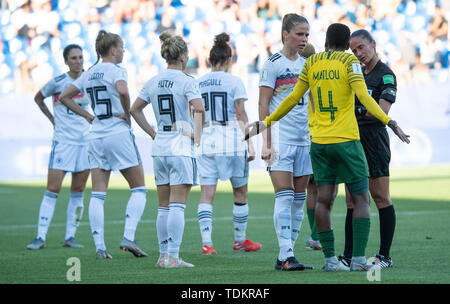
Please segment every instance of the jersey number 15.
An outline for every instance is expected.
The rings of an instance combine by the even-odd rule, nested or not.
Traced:
[[[111,101],[109,98],[99,98],[99,92],[107,92],[107,90],[106,86],[97,86],[95,87],[87,88],[86,91],[89,95],[90,96],[92,109],[93,109],[96,116],[99,120],[110,118],[112,116]],[[106,113],[98,114],[99,110],[95,111],[95,108],[100,105],[105,105],[105,107]]]

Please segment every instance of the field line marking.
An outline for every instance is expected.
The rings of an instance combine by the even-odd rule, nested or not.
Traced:
[[[450,213],[450,210],[434,210],[432,211],[396,211],[396,215],[404,216],[419,215],[428,215],[437,214]],[[38,224],[24,224],[22,225],[0,225],[0,231],[14,230],[27,229],[36,229]],[[273,216],[248,216],[248,220],[262,220],[273,219]],[[113,220],[109,221],[105,221],[105,225],[124,225],[125,221],[123,220]],[[213,220],[216,221],[232,221],[233,217],[214,217]],[[142,220],[138,223],[151,224],[156,224],[156,219],[149,219],[145,220]],[[50,227],[65,227],[66,223],[57,222],[59,223],[51,223]],[[196,222],[199,220],[195,217],[196,218],[186,218],[185,223]],[[347,213],[339,213],[333,214],[332,212],[332,217],[345,217]],[[80,223],[80,226],[89,226],[89,223],[87,221]],[[371,217],[375,217],[378,216],[378,213],[371,213]]]

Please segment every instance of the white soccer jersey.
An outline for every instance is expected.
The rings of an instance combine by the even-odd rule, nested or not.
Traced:
[[[217,154],[232,155],[236,152],[244,152],[247,147],[247,143],[242,141],[243,135],[236,117],[235,106],[235,101],[240,99],[248,100],[244,84],[240,78],[223,71],[215,71],[207,74],[198,79],[198,83],[206,113],[205,120],[205,127],[203,131],[201,147],[199,153],[204,154]]]
[[[122,80],[127,81],[127,73],[125,69],[115,64],[109,63],[99,63],[95,65],[87,71],[73,83],[80,91],[85,93],[89,98],[95,115],[92,125],[90,138],[98,138],[124,132],[130,130],[130,126],[122,119],[114,116],[124,113],[120,100],[119,94],[115,85],[117,81]]]
[[[53,108],[55,124],[53,138],[53,140],[58,142],[75,145],[87,145],[88,141],[87,136],[91,125],[82,117],[74,113],[59,101],[59,96],[75,79],[71,78],[67,72],[52,79],[47,83],[44,86],[40,91],[44,98],[52,96],[53,100]],[[72,99],[87,111],[89,102],[86,96],[82,92]]]
[[[295,62],[294,62],[285,57],[281,52],[277,52],[269,58],[264,64],[260,74],[259,86],[265,86],[273,88],[273,95],[269,107],[270,113],[273,113],[280,104],[292,91],[306,61],[305,57],[299,56]],[[310,139],[308,123],[308,91],[294,108],[274,126],[272,133],[275,137],[277,133],[275,131],[278,124],[278,129],[279,139],[275,138],[275,142],[292,145],[310,145]]]
[[[183,131],[190,135],[193,131],[193,122],[190,113],[190,101],[201,97],[196,80],[192,77],[179,70],[171,69],[167,69],[151,79],[145,84],[138,97],[152,105],[157,123],[158,129],[155,139],[152,146],[152,156],[194,156],[193,149],[193,142],[190,137],[183,135]]]

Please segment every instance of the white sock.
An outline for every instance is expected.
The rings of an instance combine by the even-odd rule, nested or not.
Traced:
[[[212,246],[212,211],[213,207],[212,204],[204,203],[200,203],[198,206],[198,218],[203,245]]]
[[[92,192],[90,200],[89,209],[89,219],[92,233],[96,249],[96,251],[101,250],[107,250],[104,241],[104,201],[106,196],[106,192]]]
[[[167,222],[169,213],[169,208],[167,207],[163,207],[159,206],[158,208],[158,212],[156,222],[157,237],[158,237],[160,255],[169,253],[168,252],[168,232],[167,228],[168,226]]]
[[[247,203],[243,204],[238,204],[234,203],[233,210],[234,235],[236,241],[241,243],[245,241],[246,237],[246,231],[248,218],[249,208]]]
[[[293,248],[291,238],[291,208],[294,198],[294,191],[285,189],[279,191],[275,193],[274,220],[274,224],[277,237],[280,249],[280,251],[278,259],[281,261],[285,261],[289,257],[294,256],[293,252]]]
[[[139,222],[144,211],[146,203],[146,194],[147,190],[145,186],[142,187],[138,187],[131,189],[131,195],[128,202],[126,209],[126,213],[124,234],[124,238],[134,242],[136,229]]]
[[[168,251],[169,255],[174,256],[172,257],[178,258],[180,248],[182,240],[184,230],[185,218],[184,219],[185,203],[180,203],[173,202],[169,204],[169,212],[167,221],[168,241]]]
[[[58,197],[58,193],[51,192],[46,190],[41,203],[39,212],[38,225],[38,230],[37,237],[38,237],[45,241],[47,232],[53,216],[57,198]]]
[[[302,223],[304,216],[304,212],[303,208],[305,203],[306,197],[306,193],[294,193],[294,200],[291,209],[291,235],[292,245],[294,246],[299,234],[299,233]]]
[[[70,198],[67,209],[66,231],[65,240],[66,240],[72,237],[75,237],[76,231],[80,223],[82,216],[84,207],[83,200],[83,192],[70,192]]]

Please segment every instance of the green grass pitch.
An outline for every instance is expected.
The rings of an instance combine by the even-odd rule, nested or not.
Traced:
[[[229,182],[220,182],[214,204],[213,241],[219,255],[215,256],[200,256],[201,242],[196,213],[200,187],[194,187],[189,197],[185,214],[186,222],[180,257],[196,266],[191,269],[161,269],[154,266],[158,256],[158,248],[155,224],[157,204],[156,192],[152,177],[147,177],[148,201],[135,237],[142,249],[148,253],[150,257],[137,259],[129,253],[120,252],[119,246],[123,233],[125,208],[130,193],[122,176],[113,176],[105,203],[105,241],[113,260],[95,260],[95,249],[89,228],[87,209],[91,189],[86,189],[84,218],[77,232],[77,241],[86,246],[80,250],[61,247],[65,231],[66,206],[68,201],[70,176],[67,177],[59,197],[47,238],[45,250],[28,251],[25,246],[36,236],[38,212],[46,181],[0,183],[0,284],[17,283],[59,283],[102,283],[245,284],[309,284],[334,283],[338,284],[429,283],[450,283],[449,236],[450,220],[450,166],[438,166],[407,168],[395,168],[391,170],[391,194],[397,215],[397,225],[391,253],[395,267],[381,271],[381,281],[369,283],[365,273],[326,273],[322,270],[324,253],[305,249],[305,241],[310,232],[306,214],[295,249],[296,257],[303,263],[313,265],[315,270],[299,272],[276,272],[273,267],[278,253],[278,247],[273,225],[273,189],[266,172],[251,172],[249,187],[249,198],[250,210],[247,233],[248,237],[263,244],[259,252],[233,253],[232,194]],[[332,222],[336,240],[336,254],[343,253],[345,212],[344,191],[341,187],[332,212]],[[368,257],[377,252],[379,244],[379,226],[378,213],[372,201],[371,233],[366,253]],[[66,275],[71,265],[65,265],[71,256],[80,260],[80,282],[69,282]]]

